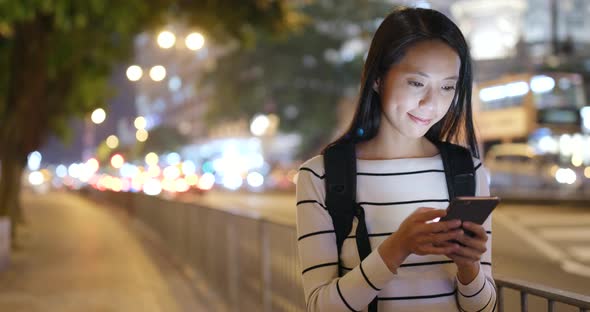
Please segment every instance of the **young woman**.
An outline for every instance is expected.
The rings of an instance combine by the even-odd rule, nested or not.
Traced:
[[[364,67],[357,110],[350,128],[345,135],[334,143],[353,142],[356,148],[357,178],[356,200],[364,209],[372,251],[361,263],[353,236],[358,222],[355,217],[351,233],[344,242],[340,256],[343,276],[338,275],[338,255],[332,219],[325,207],[324,165],[322,154],[302,164],[297,183],[297,218],[298,244],[307,311],[362,311],[377,295],[378,311],[494,311],[496,304],[496,292],[491,269],[491,217],[482,225],[459,221],[431,222],[444,215],[449,200],[441,156],[434,142],[447,141],[467,146],[472,153],[476,177],[476,196],[489,196],[488,174],[480,163],[471,110],[472,73],[468,48],[464,38],[457,26],[440,12],[426,9],[402,8],[388,15],[375,33]],[[475,232],[474,238],[464,234],[463,229]],[[454,239],[462,244],[447,242]]]

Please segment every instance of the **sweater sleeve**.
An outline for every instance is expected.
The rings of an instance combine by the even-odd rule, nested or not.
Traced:
[[[394,276],[378,253],[377,248],[355,268],[341,277],[338,277],[338,260],[336,238],[331,218],[325,206],[325,189],[323,175],[323,160],[322,156],[318,156],[303,164],[299,171],[297,181],[297,227],[299,259],[302,270],[302,277],[307,311],[359,311],[365,309],[378,293]]]
[[[461,311],[473,312],[477,311],[486,312],[495,310],[497,301],[497,292],[492,273],[492,216],[490,216],[483,224],[489,239],[486,244],[487,251],[483,254],[480,263],[480,269],[478,274],[474,280],[465,286],[456,277],[457,289],[458,287],[457,297],[458,303]],[[487,169],[483,166],[479,160],[474,160],[476,167],[476,196],[490,196],[489,183],[489,175]]]

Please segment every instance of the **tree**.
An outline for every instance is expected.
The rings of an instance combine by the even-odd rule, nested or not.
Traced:
[[[217,38],[229,38],[234,37],[250,43],[255,29],[265,33],[276,33],[292,27],[298,20],[297,14],[287,5],[288,1],[230,0],[206,1],[171,0],[90,0],[86,1],[68,0],[8,0],[0,2],[0,125],[0,160],[1,164],[0,187],[0,216],[10,216],[13,226],[13,238],[16,237],[16,224],[24,221],[19,202],[20,182],[27,155],[38,148],[51,133],[63,136],[68,132],[66,119],[74,115],[82,116],[96,108],[104,105],[112,94],[108,84],[108,79],[114,64],[130,57],[132,53],[133,39],[140,32],[163,23],[171,16],[191,22]]]
[[[305,24],[298,31],[289,33],[278,40],[272,37],[261,35],[254,48],[243,46],[226,55],[218,61],[218,66],[203,79],[204,87],[212,88],[206,122],[210,124],[216,124],[230,119],[249,118],[258,113],[276,113],[281,119],[280,127],[284,132],[297,131],[302,135],[303,143],[300,153],[302,157],[316,151],[318,147],[332,136],[332,131],[337,121],[336,107],[343,98],[353,99],[357,91],[364,55],[368,48],[368,44],[377,25],[378,18],[382,18],[391,8],[391,4],[375,1],[325,1],[308,2],[301,8],[307,19]]]

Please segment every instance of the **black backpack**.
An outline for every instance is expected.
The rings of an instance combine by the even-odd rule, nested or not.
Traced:
[[[361,261],[371,253],[371,248],[365,221],[364,208],[356,203],[356,156],[354,143],[340,143],[331,146],[326,149],[324,156],[326,195],[326,203],[328,211],[332,218],[337,240],[338,260],[338,268],[339,276],[343,275],[340,256],[342,246],[345,239],[351,231],[354,217],[358,217],[358,225],[356,231],[356,240],[358,251]],[[468,149],[461,146],[445,142],[433,142],[439,150],[443,163],[447,184],[449,199],[459,196],[475,196],[475,172],[471,154]],[[369,312],[377,312],[377,297],[369,304]]]

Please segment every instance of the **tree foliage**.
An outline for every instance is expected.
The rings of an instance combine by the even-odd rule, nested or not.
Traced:
[[[127,59],[132,55],[133,39],[139,33],[165,23],[171,19],[181,19],[222,40],[236,37],[244,42],[252,42],[252,33],[272,34],[289,29],[298,23],[299,16],[290,6],[288,0],[228,0],[206,1],[172,0],[83,0],[0,0],[0,124],[0,159],[2,171],[0,177],[0,216],[9,215],[15,223],[23,220],[18,200],[20,181],[27,155],[41,146],[46,138],[53,133],[62,136],[68,133],[67,120],[73,116],[83,116],[98,107],[104,106],[113,94],[108,82],[114,65]]]
[[[325,0],[308,3],[301,8],[307,18],[305,25],[296,32],[292,32],[278,40],[272,37],[261,35],[258,39],[255,47],[242,46],[222,58],[215,69],[205,77],[203,83],[213,89],[206,120],[210,124],[215,124],[229,119],[248,118],[258,113],[277,113],[281,119],[281,130],[300,132],[304,138],[301,154],[307,154],[329,139],[336,122],[336,108],[341,98],[354,96],[357,90],[364,55],[368,47],[368,42],[379,21],[390,10],[390,5],[375,1],[360,1],[346,2]]]

